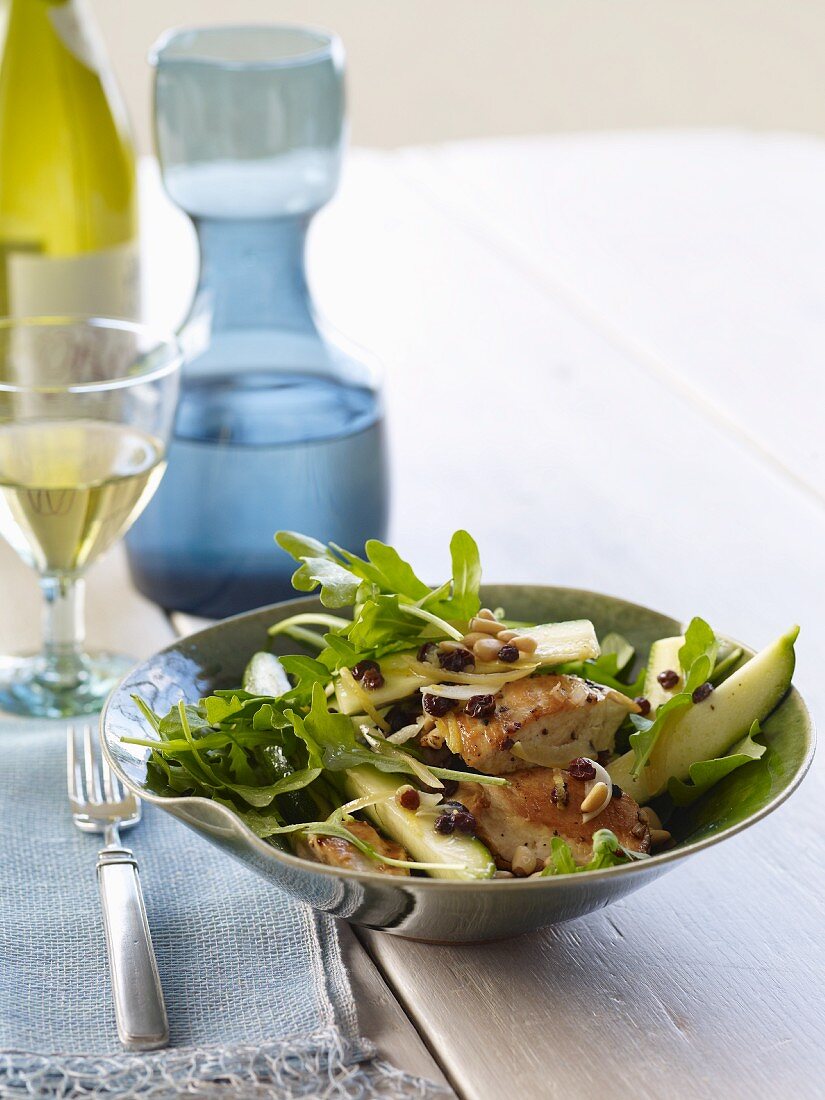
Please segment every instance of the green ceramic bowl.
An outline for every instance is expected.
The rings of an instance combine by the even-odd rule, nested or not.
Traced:
[[[122,735],[146,735],[145,723],[130,697],[133,692],[146,697],[157,712],[164,712],[181,698],[193,701],[216,688],[238,686],[249,655],[270,645],[267,628],[288,615],[321,607],[313,598],[278,604],[224,621],[173,644],[140,665],[113,692],[100,720],[105,750],[117,774],[140,798],[158,805],[286,891],[324,912],[397,935],[434,942],[476,942],[512,936],[583,915],[634,891],[696,853],[731,836],[776,808],[799,784],[813,757],[814,737],[810,716],[799,694],[793,688],[763,726],[769,749],[762,759],[743,766],[670,823],[677,846],[646,861],[598,871],[548,878],[458,882],[347,871],[310,863],[257,838],[230,809],[203,797],[161,797],[148,789],[145,762],[149,751],[120,743]],[[539,586],[486,586],[482,592],[485,604],[505,607],[512,618],[540,622],[590,617],[600,637],[612,629],[626,636],[643,656],[652,640],[682,631],[677,620],[616,598],[578,590]],[[279,637],[274,651],[284,654],[295,644]]]

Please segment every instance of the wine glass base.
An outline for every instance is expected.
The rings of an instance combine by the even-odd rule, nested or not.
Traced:
[[[94,713],[100,711],[110,691],[136,663],[134,658],[106,652],[85,654],[83,672],[79,682],[69,688],[53,685],[44,675],[45,666],[42,655],[0,657],[0,710],[20,715],[55,718]]]

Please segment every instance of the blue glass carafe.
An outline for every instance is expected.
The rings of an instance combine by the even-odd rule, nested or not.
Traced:
[[[385,533],[388,493],[381,401],[373,368],[321,330],[308,289],[303,256],[310,218],[335,193],[343,149],[344,110],[342,49],[334,35],[296,27],[262,26],[173,31],[156,46],[156,139],[165,188],[195,222],[202,264],[194,302],[180,333],[186,356],[174,438],[162,487],[127,540],[131,572],[138,589],[162,606],[208,617],[221,617],[290,596],[291,561],[273,542],[273,532],[286,527],[354,548]]]

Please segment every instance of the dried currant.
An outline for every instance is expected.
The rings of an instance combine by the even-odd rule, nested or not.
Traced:
[[[439,652],[439,662],[442,669],[449,671],[458,673],[474,666],[475,662],[475,658],[469,650],[462,648],[457,648]]]
[[[567,769],[572,778],[588,781],[596,778],[596,770],[592,762],[586,758],[577,758],[569,763]]]
[[[466,714],[474,718],[485,719],[491,717],[495,712],[496,706],[494,696],[490,694],[483,694],[470,697],[465,707]]]
[[[377,662],[367,659],[359,662],[351,668],[351,674],[356,681],[362,681],[366,672],[380,672],[380,668]]]
[[[476,822],[473,814],[460,802],[451,801],[442,804],[439,808],[440,812],[434,823],[435,830],[441,834],[448,835],[454,832],[473,833],[476,828]]]
[[[425,713],[435,718],[442,717],[455,707],[455,701],[446,697],[427,693],[423,693],[423,708]]]
[[[380,669],[377,667],[374,669],[368,669],[362,674],[361,681],[363,687],[370,691],[374,691],[383,686],[385,681]]]
[[[698,686],[692,693],[692,700],[695,705],[702,702],[708,698],[714,690],[714,686],[711,682],[707,681]]]
[[[679,683],[680,679],[679,675],[675,670],[667,669],[658,674],[657,680],[662,687],[666,690],[673,690]]]

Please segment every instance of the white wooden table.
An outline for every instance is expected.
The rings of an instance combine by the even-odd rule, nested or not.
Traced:
[[[568,584],[613,592],[682,617],[700,613],[721,630],[761,646],[796,620],[802,624],[797,681],[816,715],[825,703],[825,595],[822,564],[825,547],[825,144],[793,135],[661,133],[496,141],[351,156],[340,198],[318,220],[310,249],[317,300],[333,323],[384,360],[395,491],[391,538],[426,576],[444,574],[449,532],[466,525],[480,541],[487,580]],[[346,938],[365,1029],[395,1064],[448,1082],[467,1100],[532,1097],[811,1098],[824,1095],[823,768],[819,762],[797,796],[770,819],[597,915],[505,944],[455,948],[418,945],[375,933]],[[144,210],[147,300],[153,320],[174,324],[188,302],[195,264],[191,230],[159,194],[153,165],[146,165]],[[120,550],[90,575],[90,641],[146,654],[171,636],[170,622],[131,590]],[[4,551],[1,564],[6,611],[0,642],[17,647],[36,643],[36,589],[29,573]],[[477,466],[478,440],[496,439],[496,461]]]

